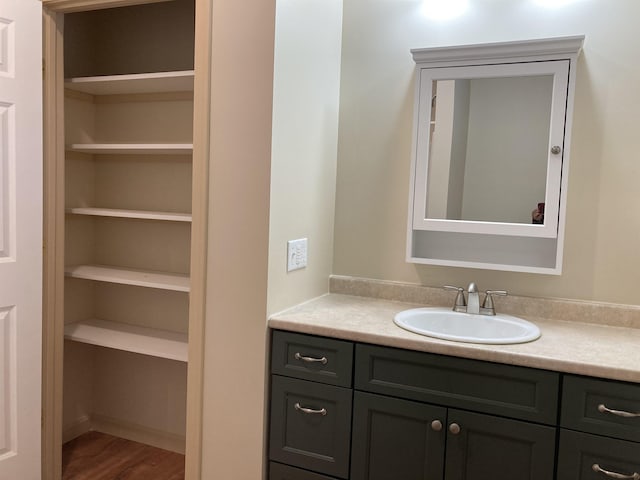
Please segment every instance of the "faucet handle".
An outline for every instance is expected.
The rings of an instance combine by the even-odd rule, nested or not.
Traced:
[[[501,290],[487,290],[482,306],[483,309],[489,310],[491,315],[495,315],[495,310],[493,302],[492,295],[504,296],[508,295],[507,291]]]
[[[453,311],[466,311],[466,302],[464,294],[464,289],[461,287],[446,285],[442,287],[447,290],[452,290],[457,291],[457,293],[454,304]]]

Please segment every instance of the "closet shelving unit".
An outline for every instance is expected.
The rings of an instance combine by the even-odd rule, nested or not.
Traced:
[[[96,319],[88,319],[67,324],[65,328],[65,338],[73,341],[186,362],[187,358],[187,335],[168,331]],[[65,82],[65,89],[91,96],[166,94],[174,92],[193,92],[194,71],[183,71],[68,78]],[[74,278],[142,287],[183,292],[189,292],[189,275],[95,265],[73,265],[65,267],[65,275]],[[186,143],[75,143],[67,146],[67,151],[95,155],[191,155],[194,145]],[[190,213],[71,206],[66,209],[67,214],[146,220],[164,222],[192,222]]]
[[[194,85],[194,31],[195,5],[193,0],[171,1],[67,13],[64,19],[64,272],[60,272],[64,295],[64,377],[62,436],[63,443],[91,429],[179,452],[185,452],[191,277],[191,257]]]

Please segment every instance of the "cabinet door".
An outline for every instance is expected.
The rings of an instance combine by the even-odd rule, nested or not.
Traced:
[[[640,479],[640,443],[625,441],[561,429],[560,438],[558,464],[558,480],[604,480],[608,478],[635,480]]]
[[[278,462],[295,466],[336,477],[347,478],[349,469],[349,444],[351,432],[352,390],[344,388],[273,375],[272,384],[270,441],[270,459]]]
[[[556,428],[507,419],[449,409],[448,413],[446,458],[445,467],[447,480],[552,480],[554,475],[555,444]]]
[[[354,398],[352,451],[351,480],[441,480],[443,473],[446,414],[445,408],[404,400],[355,391]],[[435,421],[440,422],[441,430],[434,429],[431,424]]]

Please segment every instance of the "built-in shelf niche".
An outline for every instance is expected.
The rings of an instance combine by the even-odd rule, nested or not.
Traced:
[[[195,2],[191,0],[165,2],[64,14],[65,181],[64,376],[65,381],[63,426],[67,440],[87,429],[106,431],[176,451],[183,451],[186,426],[186,381],[189,320],[190,262],[193,153],[194,18]]]

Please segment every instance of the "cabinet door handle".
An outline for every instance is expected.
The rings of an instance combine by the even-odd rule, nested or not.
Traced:
[[[324,365],[325,365],[329,362],[328,361],[326,357],[317,358],[306,356],[301,355],[298,351],[294,355],[294,359],[302,361],[308,363],[320,363]]]
[[[614,472],[608,471],[602,468],[597,464],[593,464],[592,469],[594,472],[601,473],[611,478],[617,479],[632,480],[640,480],[640,474],[636,472],[630,475],[626,475]]]
[[[615,410],[607,408],[604,404],[599,404],[597,408],[599,412],[603,413],[607,413],[622,417],[629,418],[633,418],[640,417],[640,413],[632,413],[623,411]]]
[[[460,433],[461,429],[461,427],[456,423],[452,423],[449,427],[449,431],[454,435],[456,435]]]
[[[294,408],[298,411],[305,414],[318,414],[324,416],[328,415],[327,414],[327,410],[324,408],[319,409],[319,410],[302,407],[297,401],[294,405]]]
[[[438,432],[442,430],[443,426],[441,421],[439,420],[435,420],[431,422],[431,427],[433,430]]]

